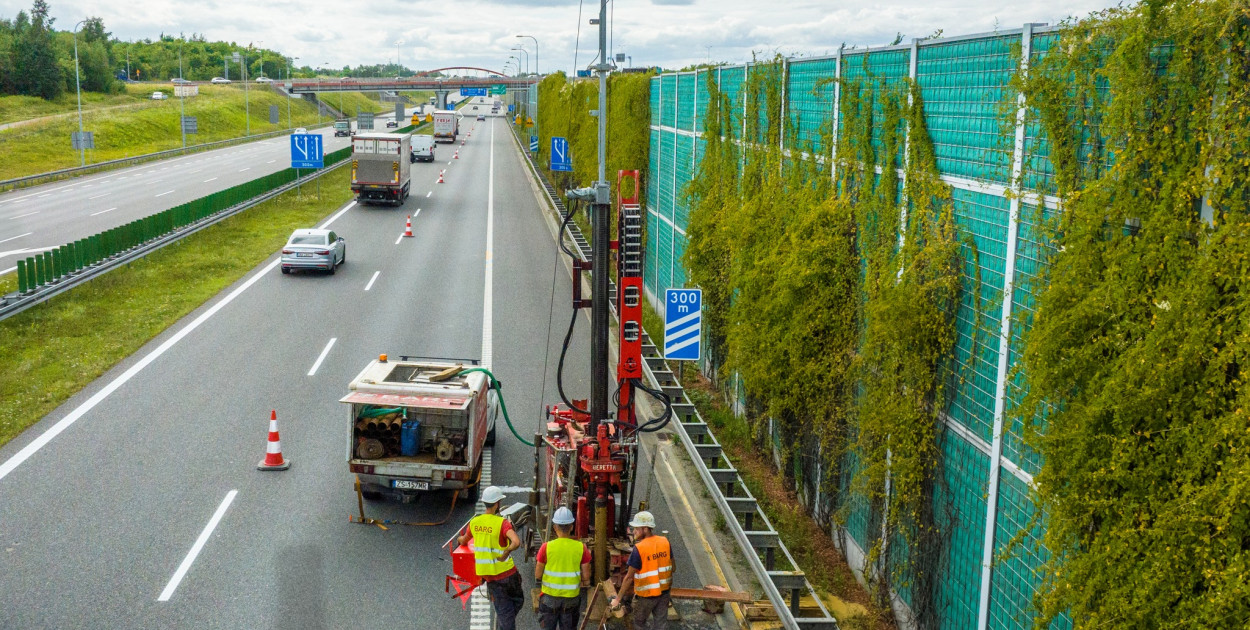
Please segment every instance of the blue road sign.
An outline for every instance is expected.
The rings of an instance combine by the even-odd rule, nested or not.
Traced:
[[[324,164],[324,149],[321,134],[292,134],[290,138],[291,154],[291,168],[322,168]]]
[[[536,135],[531,135],[529,143],[529,150],[532,152],[537,152],[539,147],[539,139]]]
[[[551,137],[551,152],[550,156],[551,162],[550,170],[555,171],[559,171],[572,172],[572,166],[567,139],[563,137]]]
[[[701,334],[701,289],[665,289],[665,314],[664,355],[666,360],[683,360],[696,361],[700,360]]]
[[[488,95],[488,89],[484,87],[480,88],[472,88],[462,87],[460,90],[461,95],[465,97],[484,97]]]

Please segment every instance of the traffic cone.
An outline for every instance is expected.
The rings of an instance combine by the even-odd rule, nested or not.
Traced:
[[[287,470],[290,466],[290,461],[285,459],[282,454],[276,416],[276,410],[272,410],[271,414],[266,454],[264,459],[259,462],[257,466],[258,470],[274,471],[281,470]]]
[[[411,216],[407,217],[405,233],[404,231],[403,237],[414,237],[412,230],[411,221]]]
[[[452,158],[458,160],[458,150],[457,150]]]
[[[443,184],[444,182],[443,176],[443,172],[440,172],[439,178],[437,181],[438,184]]]

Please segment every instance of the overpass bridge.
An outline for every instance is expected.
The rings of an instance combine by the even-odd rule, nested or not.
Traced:
[[[476,67],[449,67],[428,71],[424,75],[450,70],[470,70],[488,73],[495,76],[486,77],[432,76],[419,76],[400,78],[355,78],[298,80],[287,82],[287,88],[292,94],[305,95],[314,95],[318,93],[349,92],[430,91],[435,92],[439,108],[446,108],[446,98],[451,92],[466,88],[487,88],[503,84],[509,90],[527,89],[541,81],[541,77],[511,77],[495,71]]]

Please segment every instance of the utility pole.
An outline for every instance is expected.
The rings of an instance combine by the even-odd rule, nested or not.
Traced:
[[[80,166],[85,166],[85,156],[84,131],[81,106],[81,93],[79,69],[79,61],[76,34],[79,26],[87,20],[77,22],[73,30],[75,65],[75,74],[79,128],[79,136]]]
[[[178,91],[180,106],[180,125],[183,149],[185,150],[186,146],[186,140],[185,93],[186,89],[185,84],[182,83],[183,79],[183,64],[182,59],[183,41],[179,41],[179,84],[174,88]]]

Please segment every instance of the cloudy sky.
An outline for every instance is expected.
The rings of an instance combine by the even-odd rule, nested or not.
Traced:
[[[424,70],[447,66],[502,67],[509,55],[525,56],[508,50],[521,42],[528,48],[531,71],[535,62],[533,40],[515,38],[516,33],[538,37],[541,71],[572,70],[574,63],[583,68],[595,55],[596,29],[586,22],[599,10],[596,0],[587,0],[581,10],[581,32],[578,46],[579,2],[575,0],[342,0],[336,2],[279,0],[49,0],[58,28],[69,28],[85,16],[100,16],[114,36],[123,39],[156,38],[161,33],[204,34],[208,39],[256,43],[300,58],[299,64],[336,66],[393,62],[397,43],[403,64]],[[1114,0],[843,0],[619,0],[608,5],[613,14],[613,51],[631,56],[633,65],[676,68],[708,60],[740,63],[749,60],[752,52],[816,55],[834,52],[840,45],[887,45],[900,31],[907,39],[929,35],[940,29],[948,36],[1020,27],[1025,22],[1052,23],[1117,4]],[[0,15],[9,18],[30,5],[29,0],[0,0]]]

